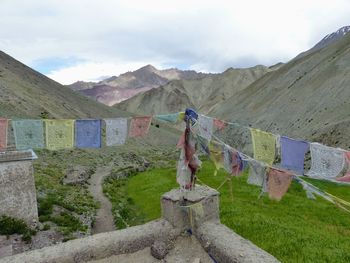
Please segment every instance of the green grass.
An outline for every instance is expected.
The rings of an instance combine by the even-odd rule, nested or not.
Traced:
[[[34,164],[34,174],[37,193],[39,220],[43,223],[49,221],[55,223],[58,227],[57,229],[65,236],[70,237],[74,232],[79,231],[86,232],[87,226],[82,224],[76,215],[87,215],[92,217],[99,206],[88,191],[87,186],[81,185],[63,185],[62,182],[68,165],[80,164],[89,167],[94,168],[96,160],[99,161],[97,157],[93,163],[91,159],[97,154],[79,150],[69,151],[71,150],[52,152],[43,150],[38,152],[39,158]],[[58,207],[61,211],[54,213],[54,206]],[[69,164],[65,160],[70,159]]]
[[[307,199],[306,195],[301,186],[293,182],[288,192],[280,202],[271,200],[266,196],[259,198],[260,188],[246,183],[247,175],[232,178],[233,188],[233,202],[228,186],[224,185],[220,190],[221,195],[220,202],[220,215],[222,223],[226,225],[242,236],[250,240],[276,257],[283,262],[350,262],[350,214],[340,209],[334,205],[320,198],[313,200]],[[131,204],[134,216],[128,224],[133,225],[155,219],[160,217],[160,198],[162,194],[177,186],[175,180],[176,172],[174,168],[155,169],[138,174],[125,180],[122,185],[115,185],[107,191],[111,194],[121,191],[122,198],[130,200],[125,205]],[[225,178],[226,173],[220,169],[217,176],[213,176],[214,168],[211,162],[204,160],[202,168],[198,175],[201,181],[214,188],[218,187]],[[338,185],[324,181],[310,180],[317,186],[350,202],[350,187]]]
[[[22,240],[28,242],[31,240],[32,235],[36,235],[36,231],[27,226],[27,225],[23,220],[17,219],[2,215],[4,216],[0,216],[0,235],[4,235],[8,236],[14,234],[18,234],[22,235]]]

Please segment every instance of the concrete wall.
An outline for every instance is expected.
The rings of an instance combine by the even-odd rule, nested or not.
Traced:
[[[264,263],[275,263],[279,262],[277,259],[248,240],[243,238],[219,222],[212,221],[208,221],[196,229],[195,235],[203,247],[217,262],[234,263],[257,263],[255,262]]]
[[[169,223],[165,220],[158,220],[139,226],[132,227],[122,230],[98,234],[81,239],[77,239],[53,246],[31,251],[0,259],[0,263],[68,263],[87,262],[93,260],[103,259],[116,255],[136,252],[152,245],[155,240],[161,240],[166,241],[175,239],[180,233],[175,231]]]
[[[28,161],[22,161],[0,162],[0,215],[5,215],[25,220],[23,221],[32,226],[36,225],[38,221],[38,215],[36,193],[33,171],[32,161],[26,160]]]

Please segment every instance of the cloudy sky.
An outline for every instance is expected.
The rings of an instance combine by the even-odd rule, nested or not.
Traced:
[[[286,62],[301,52],[308,49],[326,35],[345,25],[350,25],[350,0],[239,0],[123,0],[0,0],[0,49],[33,68],[63,84],[69,84],[78,80],[97,80],[107,76],[118,75],[124,72],[136,69],[147,64],[151,64],[161,69],[172,67],[208,72],[220,72],[229,67],[248,67],[258,64],[271,65],[281,61]]]

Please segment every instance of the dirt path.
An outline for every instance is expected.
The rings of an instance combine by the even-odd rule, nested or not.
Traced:
[[[97,168],[96,172],[91,176],[89,189],[91,193],[95,200],[97,200],[100,204],[100,208],[97,212],[96,220],[92,229],[92,234],[94,234],[111,231],[115,230],[114,222],[112,212],[112,206],[110,202],[107,197],[103,194],[102,185],[103,181],[105,177],[110,175],[111,170],[112,166],[108,166],[102,167]]]

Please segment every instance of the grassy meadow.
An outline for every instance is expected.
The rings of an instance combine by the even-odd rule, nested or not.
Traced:
[[[247,173],[242,176],[232,178],[233,190],[233,202],[227,183],[220,190],[221,197],[220,206],[220,213],[221,221],[236,232],[270,253],[283,262],[350,262],[350,213],[344,211],[332,204],[320,198],[313,200],[307,198],[302,186],[293,182],[288,192],[280,202],[271,200],[265,195],[259,199],[260,188],[246,183]],[[140,224],[160,217],[160,198],[163,193],[178,186],[175,181],[176,172],[175,168],[158,168],[134,175],[126,179],[105,181],[104,189],[106,194],[113,203],[113,210],[118,228]],[[206,185],[216,188],[222,183],[226,176],[225,171],[221,170],[214,176],[214,166],[210,161],[205,160],[198,175],[199,179]],[[314,180],[309,180],[320,188],[346,200],[350,202],[350,187],[338,185],[332,183]]]

